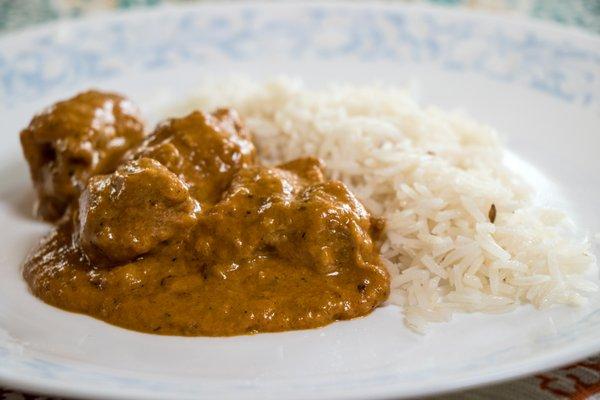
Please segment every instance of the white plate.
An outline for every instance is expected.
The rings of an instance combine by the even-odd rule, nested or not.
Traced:
[[[424,338],[411,333],[402,325],[399,308],[379,308],[371,316],[314,330],[229,338],[186,338],[153,336],[120,329],[93,319],[52,308],[33,297],[22,280],[20,267],[26,253],[50,227],[31,219],[32,190],[18,143],[18,131],[40,107],[88,86],[116,89],[132,96],[150,115],[161,103],[165,91],[181,95],[202,78],[239,72],[258,78],[284,73],[301,76],[314,86],[333,79],[360,82],[380,81],[397,84],[418,80],[423,101],[447,108],[462,108],[500,130],[515,153],[528,161],[551,179],[531,174],[534,183],[542,189],[540,200],[572,209],[584,233],[600,232],[600,214],[597,209],[600,192],[600,39],[583,34],[528,21],[430,8],[362,5],[237,4],[224,6],[208,5],[105,15],[91,19],[51,25],[0,39],[0,183],[0,383],[26,390],[66,396],[116,398],[207,398],[264,399],[385,398],[431,394],[503,380],[551,368],[600,351],[600,297],[595,296],[586,308],[557,307],[539,312],[525,306],[507,315],[461,315],[449,324],[439,324]]]

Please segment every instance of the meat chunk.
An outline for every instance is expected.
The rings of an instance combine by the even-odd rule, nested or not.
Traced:
[[[369,214],[343,183],[336,181],[324,181],[320,163],[313,159],[304,159],[285,164],[277,168],[255,167],[240,171],[234,179],[229,190],[225,194],[223,200],[201,217],[195,230],[196,234],[195,250],[200,261],[207,265],[221,265],[232,261],[242,262],[260,257],[275,257],[287,264],[308,267],[320,274],[336,274],[356,267],[374,269],[379,269],[378,249],[372,238],[374,228]]]
[[[238,170],[255,162],[255,148],[247,131],[243,128],[236,111],[222,109],[210,114],[196,111],[183,118],[170,119],[160,124],[139,149],[132,151],[131,158],[146,157],[158,160],[188,184],[191,195],[202,203],[213,204],[220,200],[223,191],[227,189],[233,177]]]
[[[264,238],[266,244],[274,248],[279,256],[292,262],[313,267],[319,272],[325,274],[336,273],[341,266],[361,266],[367,263],[377,263],[378,248],[374,245],[371,235],[372,231],[370,215],[344,184],[338,181],[330,181],[308,186],[301,190],[289,207],[279,204],[270,212],[275,215],[286,214],[288,222],[284,229],[276,231]],[[303,251],[298,251],[299,245]]]
[[[122,263],[149,252],[162,242],[167,241],[178,233],[182,233],[195,222],[199,207],[196,201],[192,199],[185,184],[174,174],[154,159],[142,158],[127,163],[118,168],[113,174],[92,177],[89,182],[79,201],[79,235],[80,245],[90,261],[98,265]]]
[[[324,170],[325,168],[321,160],[314,157],[302,157],[279,165],[278,168],[292,172],[302,179],[308,184],[313,183],[319,183],[324,181]]]
[[[199,219],[196,231],[196,242],[195,247],[200,259],[209,264],[218,263],[225,263],[229,260],[241,260],[251,258],[264,247],[262,238],[276,230],[282,221],[268,217],[265,213],[275,204],[289,204],[294,198],[301,186],[299,177],[291,172],[280,169],[256,166],[240,170],[232,182],[222,201],[217,204]]]
[[[130,101],[119,95],[91,90],[55,104],[35,116],[27,127],[20,134],[21,142],[38,197],[36,209],[37,215],[46,220],[53,221],[59,219],[70,204],[75,201],[91,176],[111,172],[118,166],[124,153],[143,139],[144,129],[138,110]]]

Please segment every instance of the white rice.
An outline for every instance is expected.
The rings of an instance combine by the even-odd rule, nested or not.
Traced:
[[[254,136],[263,160],[275,163],[307,155],[317,156],[324,160],[332,178],[344,181],[373,213],[386,219],[386,234],[382,249],[383,260],[391,275],[391,293],[389,302],[403,307],[406,325],[421,332],[430,321],[448,321],[454,312],[506,312],[523,303],[530,303],[539,308],[558,303],[576,305],[585,303],[585,293],[597,291],[597,286],[582,276],[584,272],[597,267],[587,240],[576,240],[572,224],[565,215],[555,210],[536,207],[532,202],[532,192],[503,165],[503,148],[494,130],[459,113],[447,112],[432,107],[422,108],[403,90],[374,86],[335,85],[322,90],[309,90],[299,80],[280,79],[264,84],[243,80],[231,80],[204,86],[178,111],[186,112],[194,108],[211,109],[221,106],[235,107],[242,116]],[[493,203],[498,211],[494,223],[490,222],[488,213]]]

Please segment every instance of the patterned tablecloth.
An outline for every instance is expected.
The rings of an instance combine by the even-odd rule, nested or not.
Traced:
[[[560,369],[527,378],[498,385],[437,397],[441,399],[493,399],[502,400],[525,399],[538,400],[571,399],[576,400],[593,399],[600,400],[600,356],[596,356],[572,365],[566,366]],[[453,7],[462,7],[491,10],[504,13],[523,14],[534,18],[552,21],[562,24],[576,26],[600,34],[600,0],[426,0],[426,2]],[[153,6],[166,1],[160,0],[0,0],[0,31],[9,31],[60,18],[74,18],[101,10]],[[45,397],[16,392],[9,389],[0,388],[0,400],[24,400],[45,399]]]

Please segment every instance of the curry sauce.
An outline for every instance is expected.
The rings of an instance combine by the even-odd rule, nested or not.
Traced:
[[[384,223],[371,215],[342,182],[327,179],[324,166],[316,158],[302,158],[271,167],[260,164],[251,138],[234,110],[220,109],[211,114],[198,111],[163,122],[150,134],[139,139],[139,120],[132,124],[132,114],[113,113],[103,123],[86,129],[100,109],[109,115],[117,95],[93,91],[67,100],[69,107],[53,107],[42,114],[65,113],[69,115],[45,117],[56,122],[49,126],[34,122],[20,134],[38,194],[38,210],[53,210],[40,216],[59,222],[26,261],[24,275],[33,293],[49,304],[71,311],[83,313],[126,328],[159,334],[221,336],[311,328],[367,314],[387,299],[390,279],[379,258],[378,239]],[[62,168],[72,168],[65,139],[93,153],[90,162],[77,160],[77,174],[70,175]],[[116,140],[121,145],[114,151],[97,137],[117,138],[130,135],[134,126],[136,140]],[[83,133],[61,130],[61,120],[71,120]],[[42,174],[39,169],[55,172]]]

